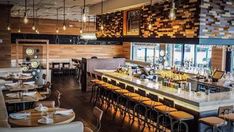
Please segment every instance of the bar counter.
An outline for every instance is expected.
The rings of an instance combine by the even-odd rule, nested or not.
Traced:
[[[162,86],[160,83],[146,80],[142,80],[135,77],[120,73],[115,72],[112,70],[95,70],[95,73],[96,72],[104,77],[115,80],[118,82],[122,82],[128,85],[135,86],[133,87],[137,89],[139,88],[144,90],[148,93],[152,93],[158,95],[159,98],[162,99],[165,97],[174,101],[177,109],[185,111],[195,115],[194,130],[201,131],[202,131],[207,127],[203,125],[198,123],[199,118],[203,117],[212,116],[214,115],[217,116],[218,108],[221,106],[234,105],[234,91],[232,90],[228,92],[212,93],[208,94],[207,96],[204,92],[199,95],[197,93],[184,90],[180,90],[173,88],[165,86]]]

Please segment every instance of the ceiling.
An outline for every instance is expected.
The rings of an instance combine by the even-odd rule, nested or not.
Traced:
[[[35,10],[35,17],[37,14],[37,18],[50,19],[57,19],[57,8],[59,8],[58,13],[59,19],[63,20],[63,0],[34,0]],[[66,0],[65,10],[66,18],[64,19],[71,20],[76,20],[74,21],[80,20],[82,19],[81,14],[82,16],[82,9],[84,4],[84,0]],[[9,2],[13,7],[11,11],[11,16],[14,17],[22,17],[24,16],[25,4],[25,0],[4,0],[0,0],[0,4],[6,4]],[[33,17],[33,0],[27,0],[27,13],[28,17]],[[90,6],[97,4],[101,2],[101,0],[86,0],[86,3],[87,7]],[[94,21],[95,20],[95,16],[90,16],[90,21]],[[88,15],[89,9],[90,8],[86,8],[86,11]]]

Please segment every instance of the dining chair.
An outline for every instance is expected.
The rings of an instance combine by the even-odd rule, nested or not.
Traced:
[[[54,108],[55,106],[55,101],[39,101],[34,103],[34,107],[37,107],[42,104],[42,105],[50,108]]]

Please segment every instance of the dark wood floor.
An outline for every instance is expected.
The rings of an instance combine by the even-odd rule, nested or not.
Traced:
[[[92,113],[93,105],[89,103],[89,101],[91,93],[89,92],[83,92],[79,89],[79,85],[76,81],[72,76],[62,76],[60,77],[53,77],[52,82],[52,96],[47,100],[56,100],[57,95],[55,91],[58,90],[62,93],[61,100],[61,107],[66,108],[70,108],[74,110],[76,114],[76,116],[75,120],[84,122],[85,126],[87,126],[93,129],[95,124],[95,119]],[[113,111],[110,110],[103,115],[102,123],[101,132],[127,132],[132,131],[136,132],[140,131],[139,125],[136,123],[131,127],[130,128],[130,124],[128,119],[126,119],[122,126],[121,119],[120,113],[115,120],[112,120],[112,115]],[[146,129],[145,131],[154,131],[152,130]]]

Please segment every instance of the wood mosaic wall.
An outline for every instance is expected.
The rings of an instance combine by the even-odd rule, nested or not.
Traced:
[[[176,20],[170,20],[169,18],[169,14],[171,7],[171,2],[167,1],[163,3],[156,3],[156,4],[152,6],[151,10],[150,11],[150,6],[146,6],[142,8],[142,20],[140,28],[141,36],[144,38],[161,38],[165,37],[174,38],[195,38],[198,36],[199,28],[199,21],[198,16],[199,18],[198,11],[199,9],[197,0],[182,0],[176,2]],[[150,24],[150,20],[152,24],[152,28],[151,31],[148,27],[149,23]],[[150,17],[152,17],[151,21]]]
[[[114,12],[116,13],[105,14],[101,16],[99,16],[101,15],[97,16],[96,30],[97,28],[97,37],[102,38],[119,38],[123,36],[123,12]],[[101,30],[101,26],[103,22],[104,30]]]
[[[202,0],[200,8],[201,8],[200,19],[200,38],[214,38],[233,39],[234,37],[234,1],[232,0]]]

